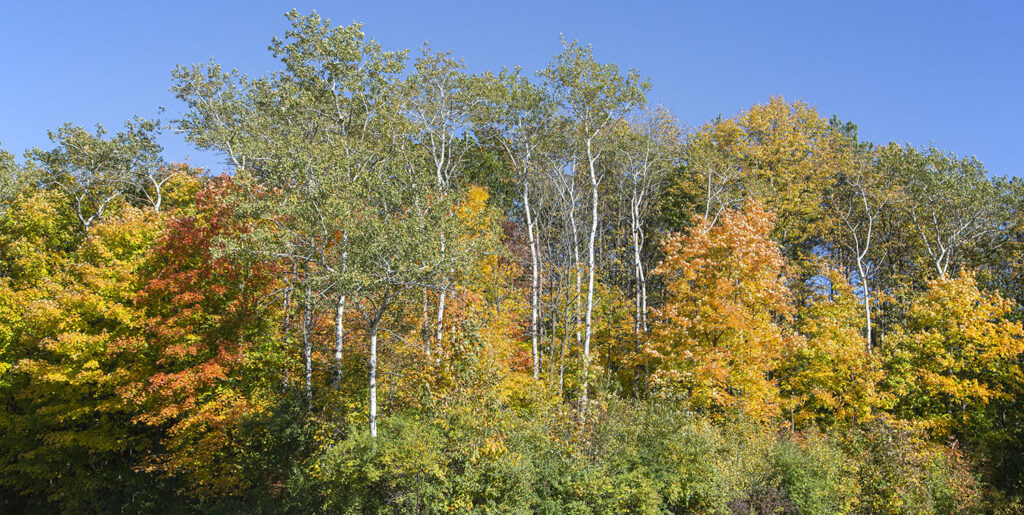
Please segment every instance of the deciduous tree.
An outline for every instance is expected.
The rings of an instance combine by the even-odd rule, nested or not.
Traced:
[[[777,383],[772,376],[782,354],[791,343],[792,336],[781,322],[791,318],[794,310],[785,275],[786,262],[777,244],[769,238],[776,218],[755,201],[747,204],[742,211],[726,211],[715,226],[698,216],[688,233],[670,235],[662,244],[666,259],[652,272],[665,280],[667,292],[664,304],[654,311],[656,321],[647,350],[655,368],[649,380],[658,394],[716,413],[737,408],[762,421],[779,414]]]

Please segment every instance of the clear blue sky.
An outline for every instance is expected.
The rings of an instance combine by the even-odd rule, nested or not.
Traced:
[[[46,131],[67,122],[91,126],[99,121],[112,130],[133,115],[154,116],[161,105],[171,118],[182,108],[168,91],[172,67],[214,59],[254,76],[276,68],[265,47],[288,27],[283,13],[294,7],[304,14],[314,9],[338,24],[362,21],[368,35],[389,48],[416,48],[425,40],[436,49],[453,49],[474,72],[517,63],[530,72],[542,68],[559,49],[559,33],[593,44],[598,59],[638,69],[653,80],[652,99],[671,108],[683,123],[696,126],[718,114],[731,115],[772,95],[807,101],[827,117],[835,114],[859,124],[862,138],[877,142],[900,141],[977,155],[993,173],[1024,176],[1024,2],[806,2],[482,1],[245,1],[34,2],[5,0],[0,11],[0,143],[15,154],[34,146],[49,148]],[[177,137],[166,137],[167,158],[223,170],[216,155],[198,153]]]

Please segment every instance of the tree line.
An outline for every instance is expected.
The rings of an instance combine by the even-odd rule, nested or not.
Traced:
[[[52,149],[0,154],[0,487],[7,509],[80,511],[598,511],[784,513],[1008,511],[1020,508],[1023,376],[1021,181],[990,174],[979,160],[928,147],[860,141],[854,123],[822,117],[811,105],[777,98],[690,128],[646,99],[651,85],[639,72],[596,60],[590,46],[563,39],[560,54],[534,75],[517,68],[474,74],[450,51],[388,51],[353,26],[291,11],[289,30],[269,46],[281,69],[255,78],[212,62],[175,68],[171,87],[186,113],[169,123],[135,117],[114,133],[66,124],[50,134]],[[198,148],[223,155],[231,173],[218,177],[164,157],[159,136],[177,130]]]

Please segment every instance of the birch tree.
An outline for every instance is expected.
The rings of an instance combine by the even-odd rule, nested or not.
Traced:
[[[552,106],[546,97],[545,92],[520,75],[520,69],[504,70],[498,75],[489,77],[490,84],[487,90],[490,97],[489,108],[479,127],[487,139],[495,141],[507,159],[515,175],[521,194],[521,209],[526,228],[530,257],[531,284],[530,289],[530,334],[534,378],[538,379],[540,375],[539,326],[540,316],[541,264],[538,222],[539,211],[535,209],[532,194],[538,183],[538,168],[542,160],[540,147],[546,134],[552,113]]]
[[[838,243],[852,258],[861,291],[861,300],[865,320],[866,348],[868,353],[872,352],[873,344],[872,290],[870,282],[873,272],[872,246],[880,228],[880,217],[895,195],[890,176],[879,173],[871,156],[856,156],[851,169],[841,174],[835,186],[826,196],[826,201],[838,233],[836,239]]]
[[[569,146],[579,153],[580,159],[588,174],[591,197],[586,269],[587,277],[586,303],[583,333],[583,364],[582,409],[584,413],[587,401],[588,373],[593,322],[595,264],[595,247],[597,242],[600,213],[599,187],[605,176],[602,159],[609,142],[611,129],[627,117],[633,110],[644,106],[649,83],[633,70],[623,75],[615,64],[601,64],[596,61],[589,46],[563,41],[563,50],[541,74],[559,106],[561,113],[568,121]]]
[[[413,139],[426,154],[430,170],[435,178],[437,191],[443,196],[448,196],[457,185],[465,154],[472,144],[469,140],[475,112],[480,109],[483,100],[477,88],[477,80],[465,73],[465,64],[452,56],[451,52],[432,53],[428,45],[423,47],[421,57],[414,62],[413,71],[405,80],[403,97],[405,115],[412,124]],[[438,297],[432,338],[440,345],[443,336],[445,305],[454,270],[442,275],[436,288]],[[442,253],[449,251],[450,236],[442,233],[440,239]],[[430,331],[428,331],[427,354],[430,354]],[[419,166],[414,157],[409,166]]]
[[[436,276],[451,265],[439,244],[440,233],[455,234],[448,200],[431,195],[423,174],[392,162],[392,166],[379,169],[377,173],[361,177],[359,183],[361,206],[359,222],[353,227],[351,265],[357,271],[360,294],[356,306],[363,320],[369,344],[369,429],[371,436],[377,436],[378,410],[377,406],[378,354],[379,336],[394,305],[408,292],[434,283]]]
[[[237,179],[247,186],[241,214],[257,221],[254,230],[236,245],[237,250],[298,264],[291,269],[308,271],[298,278],[302,291],[314,291],[303,307],[304,332],[317,300],[332,292],[334,299],[329,305],[335,319],[334,384],[338,381],[343,346],[345,305],[355,296],[369,333],[370,426],[375,433],[376,397],[377,331],[399,288],[410,284],[392,265],[382,266],[374,259],[392,260],[418,255],[410,248],[386,248],[402,241],[383,233],[378,242],[366,234],[380,234],[389,217],[409,216],[408,209],[426,210],[422,197],[390,196],[385,193],[400,187],[421,196],[430,180],[420,176],[419,169],[408,167],[411,128],[401,112],[401,89],[397,77],[405,66],[405,52],[386,52],[375,42],[365,40],[359,25],[335,27],[315,14],[303,18],[294,11],[288,15],[293,27],[283,39],[275,39],[270,49],[284,64],[286,70],[251,80],[235,71],[226,72],[216,63],[177,69],[175,93],[191,107],[179,126],[199,147],[220,150],[236,168]],[[304,338],[303,357],[309,389],[312,351]],[[418,230],[431,232],[444,226],[424,216]]]
[[[95,132],[89,132],[83,127],[67,124],[49,133],[49,139],[57,146],[48,152],[35,148],[26,154],[32,165],[40,167],[43,171],[41,179],[44,184],[60,191],[67,197],[71,210],[80,223],[83,232],[87,233],[96,222],[102,219],[118,201],[132,195],[145,201],[156,211],[160,211],[163,186],[174,172],[162,162],[162,148],[155,140],[159,126],[158,122],[137,118],[125,124],[125,129],[110,136],[102,125],[97,125]]]
[[[989,180],[983,164],[974,157],[958,157],[932,147],[921,152],[911,147],[891,144],[880,149],[880,165],[900,179],[906,187],[907,196],[900,209],[910,223],[928,262],[938,277],[945,278],[957,265],[957,261],[963,252],[1006,227],[1011,217],[1010,204],[1003,196],[1007,189],[1000,187],[1000,180]]]
[[[163,147],[156,141],[164,127],[159,120],[150,120],[138,117],[124,123],[124,129],[117,133],[115,140],[123,149],[130,149],[129,154],[130,171],[128,178],[131,193],[140,201],[156,212],[160,212],[164,202],[164,190],[168,182],[175,178],[184,168],[180,165],[171,165],[162,158]]]
[[[544,239],[547,249],[545,253],[552,266],[552,277],[557,272],[564,303],[562,307],[562,335],[559,364],[559,391],[564,392],[565,357],[570,334],[575,334],[575,345],[582,350],[582,334],[581,329],[583,268],[580,251],[580,211],[582,207],[582,191],[577,163],[571,150],[552,143],[543,153],[545,179],[548,189],[553,191],[552,215],[548,221],[548,236]],[[557,301],[552,307],[552,314],[558,314]],[[553,295],[556,288],[551,288]]]
[[[649,273],[646,256],[646,239],[648,218],[652,206],[657,202],[670,170],[675,166],[674,155],[679,143],[679,131],[674,119],[663,107],[641,113],[630,121],[619,134],[621,141],[617,149],[618,158],[616,162],[621,168],[618,172],[620,195],[628,202],[629,238],[634,293],[634,351],[639,357],[643,337],[648,331],[648,304],[647,277]],[[634,389],[639,392],[641,368],[638,364],[634,376]]]
[[[696,196],[702,200],[697,207],[702,213],[702,219],[713,227],[724,210],[737,208],[745,197],[742,185],[741,166],[729,153],[722,139],[721,131],[715,129],[712,124],[708,124],[690,135],[683,153],[685,161],[685,168],[689,175],[683,180],[696,182],[692,190],[699,192]]]

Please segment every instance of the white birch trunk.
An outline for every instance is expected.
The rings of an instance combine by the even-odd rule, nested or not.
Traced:
[[[863,264],[863,256],[859,255],[857,259],[858,274],[860,275],[863,292],[863,301],[866,323],[866,349],[869,354],[873,352],[872,331],[872,315],[870,301],[870,292],[869,283],[865,272],[865,268]]]
[[[311,333],[312,321],[310,302],[310,293],[307,288],[306,297],[306,302],[304,306],[303,323],[302,333],[303,339],[303,355],[305,371],[305,392],[307,403],[307,409],[311,409],[312,405],[312,390],[311,386],[312,378],[312,361],[311,357],[312,337]]]
[[[333,386],[336,391],[339,388],[342,371],[341,362],[343,356],[344,334],[344,315],[346,300],[346,295],[340,295],[336,308],[335,325],[334,372],[334,379]]]
[[[369,367],[369,428],[371,437],[377,437],[377,331],[376,323],[370,330]]]
[[[431,345],[432,331],[430,326],[429,305],[429,290],[424,286],[423,293],[423,320],[422,337],[426,347],[426,355],[431,356]]]
[[[436,341],[439,349],[440,348],[443,335],[443,326],[444,314],[446,299],[447,281],[446,278],[442,284],[442,288],[439,294],[436,322]]]
[[[446,295],[448,287],[448,277],[443,275],[441,282],[441,289],[439,293],[437,311],[435,332],[436,330],[436,341],[439,349],[440,348],[443,335],[443,324],[445,311]],[[445,236],[443,230],[441,233],[441,246],[440,250],[442,255],[444,255],[446,251]]]
[[[573,313],[573,324],[576,328],[576,342],[577,346],[582,346],[582,335],[578,327],[578,322],[581,309],[582,293],[582,278],[581,261],[579,251],[578,232],[574,214],[574,206],[570,206],[569,210],[573,241],[574,268],[575,282],[575,295],[574,299],[575,305],[575,309]]]
[[[631,203],[631,226],[633,249],[635,281],[635,319],[634,323],[635,335],[634,351],[636,355],[640,356],[642,335],[647,332],[646,313],[646,278],[641,257],[642,237],[639,216],[638,202],[635,197]],[[641,366],[637,364],[634,373],[634,393],[638,394],[640,390],[640,384],[642,379]]]
[[[590,234],[588,241],[587,272],[588,278],[584,333],[583,354],[583,385],[581,409],[585,413],[588,396],[588,379],[590,360],[590,346],[592,334],[592,322],[595,269],[595,247],[598,224],[598,203],[599,199],[598,186],[595,163],[591,148],[591,141],[587,140],[587,147],[592,197]]]
[[[523,193],[524,210],[526,217],[531,258],[531,318],[530,329],[532,349],[534,379],[539,379],[540,369],[540,360],[538,342],[539,295],[540,286],[539,277],[539,264],[537,244],[534,232],[534,222],[531,211],[528,186],[524,186]]]

